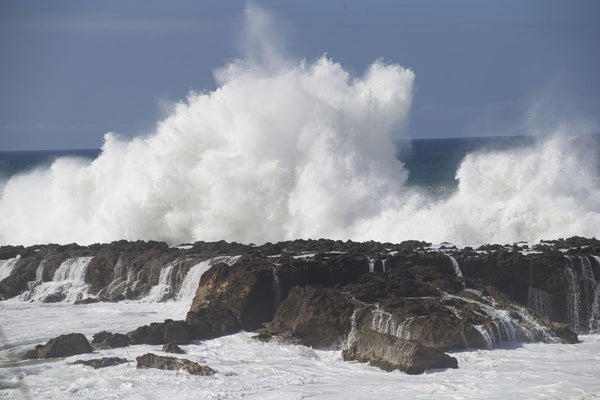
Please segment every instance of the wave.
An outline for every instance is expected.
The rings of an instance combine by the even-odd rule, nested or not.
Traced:
[[[10,244],[58,243],[78,242],[84,244],[122,239],[162,240],[173,244],[202,240],[260,242],[323,237],[341,239],[393,241],[415,239],[461,243],[506,242],[572,235],[598,236],[600,232],[600,183],[597,177],[597,154],[581,154],[588,147],[563,135],[554,135],[524,149],[469,154],[457,169],[458,191],[446,200],[435,199],[406,185],[407,171],[396,157],[392,137],[404,124],[410,108],[415,73],[399,65],[375,61],[361,77],[352,77],[341,65],[324,56],[312,63],[304,61],[291,65],[282,61],[263,69],[249,61],[235,60],[217,73],[219,86],[215,91],[192,93],[175,107],[171,115],[158,123],[155,132],[126,141],[113,133],[106,134],[101,154],[91,163],[63,157],[49,167],[13,177],[3,184],[0,197],[0,243]]]

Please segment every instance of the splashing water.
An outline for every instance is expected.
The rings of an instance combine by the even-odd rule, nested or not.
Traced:
[[[341,65],[324,56],[313,62],[288,62],[278,46],[263,45],[278,35],[268,31],[269,21],[262,13],[248,15],[249,54],[258,53],[261,59],[235,60],[215,73],[219,87],[211,92],[194,92],[175,106],[172,114],[158,123],[155,132],[126,141],[108,132],[100,156],[90,164],[77,159],[59,158],[50,167],[10,178],[0,189],[0,243],[25,244],[75,241],[83,244],[121,239],[163,240],[173,244],[198,240],[225,240],[257,243],[302,238],[320,238],[391,241],[414,239],[462,244],[525,241],[573,235],[600,236],[600,182],[597,178],[597,155],[591,147],[560,135],[545,139],[530,148],[469,154],[457,170],[458,191],[445,200],[433,199],[413,188],[406,187],[407,172],[395,156],[395,147],[391,141],[404,123],[411,104],[414,72],[399,65],[375,61],[362,76],[351,76]]]
[[[0,260],[0,281],[4,280],[5,279],[10,276],[20,258],[20,255],[17,255],[16,257],[4,260]]]
[[[54,273],[52,281],[42,282],[41,278],[43,271],[43,266],[42,262],[36,271],[36,281],[31,282],[31,290],[23,293],[19,298],[26,301],[43,302],[63,302],[72,303],[77,300],[81,300],[88,292],[89,284],[85,282],[85,279],[88,266],[93,257],[77,257],[65,260],[57,269]]]

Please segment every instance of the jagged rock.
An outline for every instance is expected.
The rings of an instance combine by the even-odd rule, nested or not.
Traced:
[[[456,359],[434,348],[423,345],[417,341],[401,339],[395,336],[384,334],[371,330],[365,330],[350,346],[350,347],[342,352],[343,360],[356,360],[360,362],[368,362],[372,365],[388,371],[398,369],[409,374],[419,374],[431,369],[453,368],[457,368],[458,364]]]
[[[128,336],[124,334],[107,332],[108,331],[103,331],[93,335],[92,345],[97,348],[103,349],[107,349],[123,347],[130,346],[131,342]]]
[[[600,275],[600,262],[592,255],[600,255],[600,242],[594,239],[572,238],[539,244],[527,250],[521,245],[485,245],[476,251],[471,248],[435,250],[427,249],[428,243],[409,241],[398,244],[325,240],[298,240],[253,246],[222,242],[199,242],[178,249],[158,242],[117,242],[87,246],[69,245],[64,246],[0,247],[0,259],[20,257],[10,276],[0,283],[0,297],[5,298],[18,295],[40,283],[51,281],[60,264],[73,257],[94,257],[87,266],[84,282],[89,286],[88,295],[107,302],[148,296],[168,267],[168,291],[159,301],[175,296],[191,266],[219,255],[242,255],[235,264],[220,263],[212,266],[202,277],[186,321],[167,321],[144,326],[126,334],[130,342],[151,344],[186,343],[193,339],[211,338],[244,330],[260,330],[258,339],[267,340],[271,338],[318,347],[344,348],[351,330],[360,337],[372,331],[412,340],[436,349],[491,348],[512,341],[559,340],[574,343],[576,336],[563,322],[582,333],[599,328],[593,315],[595,295]],[[98,346],[126,345],[125,335],[115,334],[106,344],[98,337]],[[46,301],[64,301],[61,292],[47,296]],[[529,306],[540,314],[532,315],[520,305]],[[580,304],[573,317],[573,302]]]
[[[274,319],[266,325],[268,335],[277,335],[283,340],[320,348],[340,348],[345,337],[350,328],[350,319],[355,306],[348,300],[348,296],[333,289],[305,286],[292,288],[286,299],[278,309]]]
[[[273,295],[273,283],[272,264],[262,258],[257,260],[244,257],[232,266],[223,263],[215,265],[202,275],[200,284],[190,310],[185,321],[192,326],[194,338],[209,338],[229,334],[243,329],[252,330],[259,328],[263,322],[270,320],[274,312],[272,303]]]
[[[185,351],[178,346],[177,344],[171,343],[165,343],[167,344],[163,345],[162,351],[165,352],[179,354],[185,354]]]
[[[210,338],[232,333],[242,330],[255,330],[272,319],[278,306],[287,297],[289,290],[295,286],[314,284],[328,286],[348,283],[369,272],[369,264],[366,257],[349,254],[337,254],[332,254],[292,258],[284,254],[280,255],[277,268],[273,263],[273,259],[264,256],[250,255],[243,256],[235,265],[219,264],[215,265],[202,276],[198,290],[186,319],[193,329],[194,338]]]
[[[73,334],[62,335],[52,339],[44,345],[37,345],[35,349],[29,351],[24,355],[24,359],[51,358],[64,357],[91,352],[93,350],[90,344],[84,335],[80,333],[71,333]]]
[[[153,368],[165,370],[183,370],[193,375],[199,375],[206,376],[215,374],[214,370],[207,366],[202,366],[196,363],[186,359],[181,359],[174,357],[159,356],[151,353],[148,353],[136,358],[137,362],[137,369],[144,369]]]
[[[395,282],[398,290],[409,290],[411,277],[430,283],[430,287],[416,286],[422,291],[440,289],[448,292],[447,284],[462,285],[468,280],[493,286],[516,302],[533,307],[532,299],[545,299],[549,307],[533,309],[557,322],[568,323],[579,321],[580,326],[573,327],[584,333],[600,328],[590,325],[594,294],[583,276],[584,271],[580,259],[587,257],[596,277],[600,276],[600,264],[589,256],[600,255],[600,240],[574,237],[543,242],[532,247],[534,253],[520,254],[525,245],[483,245],[476,251],[470,248],[456,249],[451,253],[459,262],[465,280],[449,279],[418,271],[423,267],[446,267],[451,272],[449,257],[439,252],[424,251],[429,244],[424,242],[408,241],[399,244],[324,240],[298,240],[253,246],[223,242],[198,242],[183,248],[173,248],[162,242],[123,241],[85,246],[75,245],[0,246],[0,260],[21,256],[10,275],[0,283],[0,299],[25,294],[36,285],[50,281],[61,264],[68,259],[79,257],[93,257],[87,268],[85,282],[89,284],[88,297],[76,302],[88,303],[95,297],[102,301],[118,301],[126,299],[138,299],[147,295],[158,282],[162,270],[170,265],[169,289],[162,300],[175,297],[191,265],[218,255],[244,255],[240,263],[247,266],[233,270],[231,281],[240,292],[230,299],[218,292],[224,273],[215,271],[217,280],[212,288],[209,281],[201,285],[198,296],[187,319],[199,337],[214,337],[243,329],[252,330],[271,320],[278,306],[293,286],[318,285],[329,287],[355,282],[370,269],[368,259],[373,260],[373,272],[381,272],[385,269],[406,272],[405,276]],[[570,315],[569,298],[575,290],[580,292],[581,308],[576,319]],[[566,256],[571,258],[578,282],[569,282]],[[64,302],[65,296],[60,293],[51,293],[42,302]],[[365,290],[364,301],[370,302],[379,301]],[[273,282],[276,274],[279,284],[279,294],[275,293]],[[375,288],[381,283],[364,281]],[[204,316],[218,317],[206,323]],[[231,269],[224,264],[215,269]],[[598,286],[598,279],[594,278],[594,285]],[[244,278],[249,278],[244,287]]]
[[[125,359],[116,357],[106,357],[101,359],[79,360],[73,362],[73,365],[82,365],[89,366],[95,369],[103,368],[117,365],[129,362]]]
[[[185,321],[181,321],[165,320],[165,323],[154,323],[142,326],[128,333],[127,334],[132,344],[148,344],[155,345],[167,343],[183,344],[187,343],[191,340],[190,327]]]

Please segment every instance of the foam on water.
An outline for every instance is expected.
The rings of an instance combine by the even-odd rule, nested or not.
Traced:
[[[141,303],[103,303],[84,306],[61,304],[47,305],[0,301],[4,329],[10,344],[2,343],[0,354],[0,398],[21,398],[16,367],[25,375],[23,382],[32,398],[96,399],[107,398],[136,399],[193,398],[236,399],[298,399],[307,397],[321,399],[398,398],[430,399],[455,398],[468,399],[591,398],[600,391],[600,335],[583,335],[581,344],[527,344],[513,348],[459,352],[451,354],[458,359],[459,369],[412,376],[396,372],[389,373],[364,364],[342,361],[339,351],[316,350],[300,346],[287,346],[253,340],[248,332],[181,346],[188,352],[184,357],[215,369],[219,373],[210,377],[196,377],[183,372],[135,369],[135,357],[148,352],[160,353],[161,346],[140,345],[102,351],[58,360],[14,363],[11,359],[38,343],[62,333],[79,331],[91,338],[92,334],[101,330],[125,332],[138,326],[170,317],[183,318],[186,310],[174,302],[149,304]],[[95,370],[87,367],[70,365],[74,360],[111,356],[127,358],[130,362],[119,366]]]
[[[457,171],[458,191],[448,199],[438,200],[405,185],[408,173],[396,157],[392,137],[398,137],[411,105],[414,72],[399,65],[376,61],[360,76],[351,76],[342,66],[325,56],[313,61],[290,61],[270,40],[281,36],[267,28],[272,25],[263,11],[252,7],[247,20],[248,59],[233,61],[215,73],[219,88],[211,92],[192,92],[151,132],[128,141],[108,132],[100,156],[91,163],[69,158],[59,158],[49,168],[11,177],[2,187],[0,201],[0,243],[26,244],[56,242],[106,242],[118,239],[160,239],[172,244],[206,240],[222,240],[258,243],[300,238],[320,238],[391,241],[414,239],[462,244],[526,241],[575,235],[600,236],[600,182],[597,178],[598,156],[593,145],[561,135],[540,139],[534,146],[502,151],[482,151],[466,156]]]

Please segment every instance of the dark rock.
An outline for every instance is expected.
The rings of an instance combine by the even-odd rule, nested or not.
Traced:
[[[39,345],[34,349],[25,354],[24,359],[51,358],[64,357],[91,352],[93,349],[84,335],[79,333],[71,333],[73,334],[62,335],[52,339],[46,345]]]
[[[215,265],[202,276],[198,290],[186,319],[193,329],[194,338],[209,338],[233,333],[242,330],[255,330],[273,318],[278,307],[293,287],[313,284],[327,286],[346,284],[369,272],[369,264],[366,257],[349,254],[329,254],[325,255],[292,258],[282,254],[276,269],[272,259],[265,256],[249,255],[243,256],[235,265],[219,264]]]
[[[97,348],[103,349],[107,349],[123,347],[130,346],[131,342],[128,336],[124,334],[116,333],[111,333],[106,331],[102,331],[93,335],[92,345]]]
[[[271,334],[267,331],[263,329],[261,329],[257,331],[258,334],[252,337],[252,338],[260,341],[266,343],[270,342],[273,338],[272,334]]]
[[[159,356],[151,353],[148,353],[136,358],[137,362],[137,369],[144,369],[153,368],[165,370],[183,370],[193,375],[199,375],[206,376],[215,374],[214,370],[207,366],[202,366],[196,363],[186,359],[181,359],[174,357]]]
[[[177,345],[173,343],[165,343],[167,344],[163,345],[162,351],[165,352],[179,354],[183,354],[186,352]]]
[[[190,327],[185,321],[179,321],[167,320],[162,323],[153,323],[149,325],[142,326],[128,333],[127,334],[132,344],[148,344],[155,345],[167,343],[183,344],[187,343],[191,340]]]
[[[576,333],[574,333],[572,329],[566,324],[552,321],[547,321],[550,328],[560,339],[566,343],[575,344],[580,342]]]
[[[106,357],[100,359],[82,360],[78,360],[73,363],[73,365],[82,365],[89,366],[95,369],[108,367],[126,363],[129,361],[126,359],[115,357]]]
[[[202,275],[201,282],[185,322],[193,327],[193,334],[195,338],[210,338],[233,333],[242,329],[253,330],[260,328],[262,323],[270,320],[274,314],[273,303],[274,296],[272,264],[263,258],[258,260],[246,258],[242,258],[233,267],[223,263],[215,265]]]
[[[63,293],[51,293],[44,298],[42,302],[45,303],[57,303],[62,301],[66,298],[65,297]]]
[[[292,288],[286,299],[278,309],[274,319],[266,325],[268,334],[280,336],[283,340],[319,348],[340,348],[350,328],[350,320],[355,306],[349,301],[347,296],[334,289],[305,286]]]
[[[93,298],[90,297],[79,300],[77,300],[73,303],[76,305],[80,305],[93,304],[98,302],[100,301],[96,298]]]
[[[409,374],[419,374],[431,369],[457,368],[458,366],[456,359],[434,348],[422,345],[418,341],[401,339],[395,336],[384,334],[370,330],[366,330],[352,343],[348,349],[342,352],[343,360],[356,360],[360,362],[368,362],[372,365],[388,371],[398,369]]]

